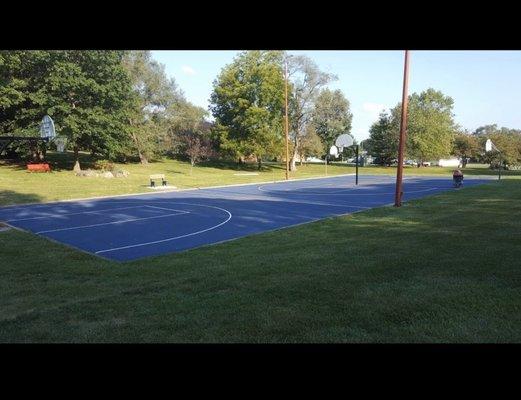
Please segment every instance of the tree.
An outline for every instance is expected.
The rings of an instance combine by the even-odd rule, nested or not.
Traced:
[[[338,78],[334,75],[320,71],[316,63],[306,56],[288,57],[288,65],[289,75],[292,79],[291,84],[291,95],[289,103],[289,117],[291,129],[290,134],[293,144],[293,154],[290,161],[290,170],[296,170],[295,159],[299,153],[302,139],[306,133],[306,127],[311,122],[314,110],[315,101],[320,92],[323,87],[332,81]]]
[[[497,168],[501,158],[503,166],[501,167],[517,165],[521,164],[521,134],[513,133],[503,133],[500,131],[484,135],[480,139],[480,148],[484,149],[486,139],[491,139],[494,144],[500,151],[501,155],[494,151],[486,153],[482,153],[482,161],[490,164],[492,168]]]
[[[318,135],[327,149],[334,144],[337,137],[342,134],[347,134],[351,132],[352,117],[349,102],[345,97],[340,90],[332,91],[328,89],[323,89],[315,100],[314,109],[312,116],[312,121]]]
[[[123,64],[130,78],[133,90],[132,103],[132,111],[127,116],[130,127],[129,133],[141,163],[144,164],[159,151],[158,146],[161,137],[166,131],[169,125],[166,121],[168,115],[178,105],[184,101],[184,96],[177,86],[174,79],[166,76],[163,65],[152,59],[150,51],[127,51],[123,60]]]
[[[171,118],[169,132],[172,142],[177,142],[178,145],[177,152],[185,156],[190,160],[191,166],[191,172],[196,163],[204,159],[208,159],[214,155],[213,146],[210,136],[211,124],[205,119],[207,112],[203,108],[195,106],[187,102],[179,106],[177,115]]]
[[[373,156],[376,157],[379,164],[389,166],[398,155],[398,148],[399,134],[398,130],[394,129],[392,115],[384,111],[380,113],[379,118],[369,129],[370,137],[365,142],[364,148]]]
[[[240,53],[230,65],[225,66],[214,83],[210,100],[211,104],[210,108],[215,120],[214,134],[218,138],[220,150],[238,157],[256,156],[260,167],[263,156],[278,153],[283,145],[283,127],[284,81],[281,67],[282,53],[278,51],[249,51]]]
[[[442,92],[430,88],[418,94],[416,92],[409,96],[406,151],[408,156],[418,159],[420,166],[427,160],[448,156],[452,150],[452,145],[455,133],[457,129],[453,119],[453,115],[452,111],[454,102],[452,98],[443,94]],[[391,117],[392,130],[399,132],[401,109],[401,103],[391,110],[392,118]]]
[[[456,156],[461,158],[462,160],[463,167],[466,167],[468,159],[475,157],[479,154],[479,142],[476,136],[471,135],[466,133],[461,132],[456,134],[453,145],[453,151],[452,153]]]
[[[127,143],[125,114],[127,113],[131,90],[130,82],[122,64],[123,51],[75,51],[5,51],[0,54],[0,75],[2,82],[2,88],[0,92],[0,105],[3,117],[0,122],[1,130],[14,134],[27,135],[38,135],[38,123],[45,114],[49,114],[54,120],[57,132],[66,136],[75,153],[77,167],[79,167],[78,154],[81,149],[101,154],[113,159],[125,151]]]
[[[319,157],[323,155],[326,150],[322,140],[316,131],[314,125],[310,124],[307,127],[305,136],[301,139],[301,143],[299,151],[299,156],[301,164],[303,160],[307,157],[314,156]]]

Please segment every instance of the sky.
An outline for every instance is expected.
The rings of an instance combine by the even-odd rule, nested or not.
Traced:
[[[482,125],[493,124],[521,130],[521,51],[410,51],[409,94],[422,91],[430,87],[440,91],[454,99],[455,122],[471,131]],[[352,133],[358,141],[368,138],[370,125],[375,122],[381,110],[391,108],[401,101],[404,51],[288,51],[289,54],[306,55],[315,61],[322,70],[337,75],[339,79],[329,85],[330,89],[340,89],[349,101],[353,115]],[[174,78],[188,100],[197,105],[208,109],[213,82],[225,65],[232,62],[238,51],[152,51],[153,58],[164,65],[167,75]]]

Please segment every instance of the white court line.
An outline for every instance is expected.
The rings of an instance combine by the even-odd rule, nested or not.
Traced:
[[[104,223],[95,224],[64,228],[55,229],[51,230],[47,230],[36,232],[36,234],[48,233],[53,232],[72,230],[100,226],[115,224],[118,224],[143,220],[153,219],[166,217],[179,215],[183,214],[187,214],[190,212],[182,211],[173,214],[169,214],[150,217],[137,218],[117,221]]]
[[[227,210],[223,208],[218,207],[198,204],[193,204],[193,205],[206,207],[218,209],[227,213],[229,217],[224,221],[212,227],[202,230],[183,235],[165,239],[125,246],[118,247],[97,251],[94,253],[97,254],[120,250],[137,247],[145,246],[155,244],[162,243],[200,234],[217,228],[225,224],[232,218],[232,214]]]
[[[281,193],[301,195],[312,196],[370,196],[368,195],[374,196],[391,195],[395,192],[379,193],[339,193],[338,191],[333,193],[326,193],[310,192],[304,193],[297,190],[263,190],[262,187],[268,185],[260,185],[257,189],[262,192],[270,194],[274,194]],[[404,191],[404,194],[412,193],[416,193],[430,191],[444,188],[434,187],[433,188],[411,191]],[[343,190],[348,190],[352,188],[347,188]],[[301,189],[307,189],[305,188],[298,188]]]
[[[11,219],[6,221],[6,222],[10,222],[30,220],[36,219],[55,218],[63,216],[75,215],[91,213],[95,213],[107,211],[114,211],[127,209],[140,208],[145,207],[142,205],[138,206],[136,206],[116,208],[96,210],[90,211],[86,211],[70,213],[64,213],[48,214],[44,216],[32,217],[17,219]]]
[[[158,209],[162,210],[173,211],[184,213],[188,213],[188,212],[181,210],[174,209],[161,207],[148,205],[144,205],[143,207],[146,207]]]

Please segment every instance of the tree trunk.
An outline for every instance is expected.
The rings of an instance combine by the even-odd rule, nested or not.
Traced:
[[[81,168],[79,160],[79,149],[76,145],[73,150],[74,150],[74,154],[75,164],[73,169],[76,173],[77,172],[81,171]]]
[[[42,146],[41,153],[41,157],[40,157],[43,162],[46,158],[46,154],[47,148],[45,144]]]
[[[296,165],[297,150],[297,146],[295,146],[295,148],[293,152],[292,156],[290,160],[290,171],[295,171],[297,170]]]
[[[258,170],[260,171],[262,167],[262,158],[260,157],[257,158],[258,166]]]
[[[144,165],[148,164],[148,160],[146,156],[141,151],[138,139],[135,133],[136,132],[132,132],[132,138],[136,147],[140,161],[141,164]],[[132,126],[134,125],[132,120],[130,120],[130,125]]]
[[[148,164],[148,160],[146,156],[138,149],[138,154],[140,159],[140,163],[143,165],[147,165]]]

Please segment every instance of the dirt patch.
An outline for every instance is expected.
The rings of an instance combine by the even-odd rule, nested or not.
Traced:
[[[9,230],[10,229],[12,228],[4,223],[0,222],[0,232]]]

